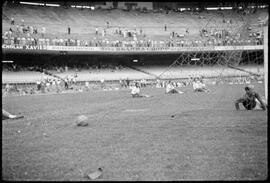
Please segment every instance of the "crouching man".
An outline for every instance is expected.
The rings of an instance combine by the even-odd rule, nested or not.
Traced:
[[[235,101],[235,106],[236,110],[239,110],[239,102],[240,104],[241,102],[245,109],[250,110],[259,109],[266,110],[267,106],[267,105],[266,101],[263,101],[260,96],[255,90],[254,92],[254,87],[253,85],[249,85],[244,88],[245,89],[245,93],[244,96]]]

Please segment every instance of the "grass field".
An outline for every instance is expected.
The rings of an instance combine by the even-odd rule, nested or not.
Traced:
[[[88,180],[83,174],[96,170],[99,166],[104,168],[103,175],[97,180],[263,180],[268,177],[267,146],[267,111],[261,111],[235,111],[233,101],[244,93],[243,85],[222,85],[218,86],[209,86],[211,93],[193,93],[191,87],[181,88],[185,93],[181,95],[165,95],[163,88],[146,88],[141,91],[154,96],[150,98],[131,98],[129,90],[109,91],[94,91],[86,93],[8,97],[2,97],[2,107],[13,114],[22,113],[26,118],[15,120],[2,120],[2,178],[6,180]],[[78,115],[86,115],[89,119],[89,127],[75,127],[74,122]],[[257,91],[264,96],[263,84],[256,84]]]

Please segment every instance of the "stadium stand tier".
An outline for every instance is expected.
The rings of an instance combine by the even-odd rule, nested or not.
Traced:
[[[69,45],[92,46],[107,46],[116,45],[115,41],[134,41],[133,33],[136,33],[136,37],[137,41],[149,41],[153,45],[167,45],[166,41],[172,41],[175,47],[177,41],[184,42],[186,46],[191,46],[193,41],[202,45],[206,42],[212,42],[218,44],[221,39],[217,36],[220,34],[225,37],[239,41],[238,44],[258,44],[254,39],[262,36],[260,22],[268,16],[267,9],[261,9],[255,12],[244,15],[234,10],[212,11],[194,12],[190,11],[178,12],[170,11],[170,13],[151,11],[147,13],[143,13],[139,11],[126,11],[118,9],[106,10],[99,9],[92,11],[88,9],[81,10],[76,8],[50,7],[42,7],[22,5],[18,5],[14,7],[7,6],[3,10],[3,22],[2,33],[8,33],[10,27],[13,31],[12,36],[19,37],[28,37],[49,39],[48,44],[53,45],[66,45],[65,40],[74,40],[74,43],[69,43]],[[21,24],[31,27],[36,27],[38,34],[33,34],[29,35],[18,33],[14,33],[19,29]],[[11,18],[14,18],[14,25],[11,25]],[[68,35],[68,25],[72,29]],[[108,26],[105,22],[109,22]],[[96,35],[96,28],[98,33]]]
[[[263,45],[262,20],[268,17],[268,8],[252,10],[252,9],[240,11],[235,10],[203,11],[185,11],[181,12],[171,11],[148,11],[144,12],[135,10],[128,11],[117,9],[104,10],[100,9],[96,10],[58,7],[47,7],[22,5],[18,4],[15,6],[10,5],[3,7],[2,18],[2,45],[42,45],[65,46],[110,47],[193,47],[239,45]],[[157,60],[156,58],[145,58],[145,64],[149,61],[153,63],[152,65],[142,64],[140,56],[122,57],[125,67],[118,69],[114,65],[112,70],[107,66],[100,68],[80,66],[80,71],[69,65],[70,70],[59,72],[59,68],[69,64],[78,66],[83,62],[88,62],[94,65],[105,60],[109,63],[112,62],[119,64],[117,58],[105,58],[97,56],[93,57],[83,58],[76,55],[70,56],[48,55],[42,56],[28,55],[18,57],[14,53],[5,55],[4,59],[14,60],[19,64],[32,67],[36,65],[41,65],[56,76],[63,78],[78,72],[77,81],[98,81],[102,79],[108,80],[131,79],[153,79],[167,69],[177,56],[173,57],[168,57]],[[163,75],[163,78],[186,78],[194,73],[208,77],[218,77],[221,73],[227,76],[237,76],[246,75],[241,72],[228,68],[205,66],[207,67],[175,67]],[[3,69],[3,83],[13,83],[35,82],[45,76],[41,73],[24,70],[18,70],[14,73],[12,69],[9,71]],[[249,66],[240,67],[252,72],[261,72],[262,65],[253,67]],[[133,59],[139,59],[139,64],[132,62]],[[256,53],[254,59],[259,59]],[[70,27],[70,35],[68,32],[68,27]],[[154,65],[161,63],[165,65]]]

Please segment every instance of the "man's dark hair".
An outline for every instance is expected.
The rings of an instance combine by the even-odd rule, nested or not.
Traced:
[[[249,91],[251,89],[247,86],[243,89],[245,89],[245,91]]]

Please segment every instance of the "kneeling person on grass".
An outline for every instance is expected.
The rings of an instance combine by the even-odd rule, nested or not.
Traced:
[[[235,106],[236,110],[239,110],[239,103],[243,103],[242,104],[247,110],[260,109],[266,110],[267,106],[266,102],[261,99],[260,95],[253,89],[254,87],[253,85],[249,85],[244,88],[246,93],[245,92],[244,96],[239,99],[235,101]]]
[[[166,88],[165,93],[168,94],[173,94],[177,93],[178,94],[182,94],[183,92],[176,89],[175,88],[172,84],[171,81],[169,81],[166,86]]]
[[[133,98],[144,97],[152,97],[150,95],[146,95],[140,94],[140,88],[139,83],[135,83],[131,88],[131,94]]]

